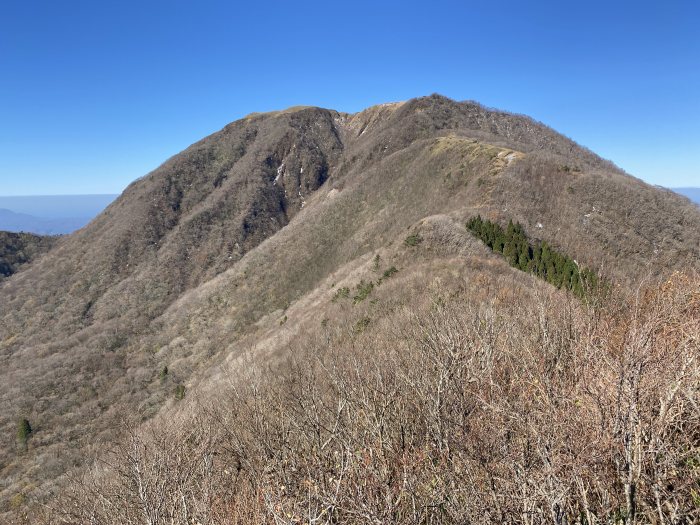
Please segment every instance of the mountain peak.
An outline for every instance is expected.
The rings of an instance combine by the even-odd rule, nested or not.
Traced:
[[[197,142],[128,187],[122,195],[86,227],[67,237],[0,284],[0,384],[9,385],[0,392],[0,429],[11,437],[16,414],[30,412],[50,436],[18,459],[12,446],[2,447],[0,462],[17,475],[1,484],[0,496],[7,500],[22,486],[49,486],[52,480],[38,477],[46,457],[58,458],[52,471],[57,477],[82,460],[86,449],[112,435],[117,405],[149,417],[169,408],[171,388],[193,388],[220,373],[219,365],[241,366],[246,352],[263,361],[284,353],[295,338],[333,325],[353,338],[418,297],[466,294],[475,299],[491,293],[500,302],[516,287],[528,295],[556,289],[508,266],[468,233],[464,224],[478,214],[494,224],[518,224],[534,243],[544,243],[578,265],[595,269],[622,287],[648,274],[700,266],[700,211],[683,198],[646,185],[553,130],[528,118],[434,95],[401,102],[376,105],[351,115],[317,107],[299,107],[263,114],[252,114]],[[77,443],[69,451],[62,444]]]

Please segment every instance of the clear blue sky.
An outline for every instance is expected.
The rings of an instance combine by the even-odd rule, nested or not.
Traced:
[[[630,1],[454,2],[320,2],[106,1],[34,2],[4,2],[0,16],[0,195],[99,193],[115,193],[193,142],[245,114],[301,104],[322,106],[353,112],[375,103],[399,100],[438,92],[456,99],[473,99],[492,107],[530,115],[560,131],[650,183],[671,186],[700,186],[700,3],[691,0],[659,2]]]

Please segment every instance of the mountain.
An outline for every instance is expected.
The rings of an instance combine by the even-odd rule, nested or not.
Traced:
[[[677,270],[700,270],[700,210],[686,199],[633,178],[597,155],[532,119],[434,95],[399,103],[382,104],[354,114],[313,107],[250,115],[197,142],[133,184],[83,229],[56,240],[52,250],[0,284],[0,479],[0,496],[8,508],[49,501],[73,479],[85,474],[90,459],[119,437],[119,430],[145,424],[161,445],[176,443],[195,449],[200,442],[179,441],[184,426],[210,427],[214,420],[180,419],[191,409],[199,418],[235,393],[227,386],[245,378],[245,388],[285,374],[275,367],[290,355],[352,354],[369,348],[386,349],[387,359],[402,359],[394,353],[406,336],[406,356],[420,356],[424,332],[439,339],[469,318],[475,323],[469,339],[508,345],[512,357],[519,340],[533,345],[527,363],[568,368],[537,353],[583,329],[587,310],[546,282],[516,269],[467,231],[464,224],[477,215],[499,224],[520,223],[535,248],[545,243],[577,267],[591,268],[618,295],[632,294],[644,279],[665,278]],[[288,393],[269,386],[265,419],[290,398],[323,404],[290,378]],[[302,431],[291,427],[277,435],[259,435],[264,457],[282,454],[284,437]],[[456,300],[458,304],[439,323],[455,324],[436,332],[428,330],[433,314]],[[572,345],[578,356],[609,339],[597,334],[587,347],[581,334]],[[409,376],[417,372],[402,362],[363,371],[369,374],[403,369]],[[507,389],[519,359],[503,356],[511,367],[497,387]],[[250,398],[237,398],[227,418],[249,409]],[[255,468],[242,451],[232,472]],[[412,421],[411,430],[428,427],[439,434],[442,423]],[[370,440],[384,440],[380,432],[352,454],[370,454]],[[547,327],[550,313],[556,326],[564,326],[570,314],[569,332]],[[511,327],[493,335],[481,330],[494,324]],[[494,479],[511,479],[511,474],[493,472]],[[610,316],[609,326],[622,326],[620,319]],[[411,456],[420,463],[428,448]]]
[[[686,187],[688,188],[672,188],[675,192],[685,196],[697,204],[700,204],[700,188]]]

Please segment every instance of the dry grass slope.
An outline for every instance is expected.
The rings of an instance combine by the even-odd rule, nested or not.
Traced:
[[[374,310],[369,324],[315,328],[296,338],[284,363],[270,367],[253,360],[245,369],[231,370],[216,392],[216,404],[207,395],[192,399],[178,410],[127,433],[44,514],[48,522],[111,524],[364,523],[693,523],[699,519],[698,486],[700,420],[697,409],[700,374],[700,278],[679,275],[643,290],[632,300],[617,298],[603,310],[585,308],[561,294],[526,286],[500,291],[484,301],[450,286],[403,294],[401,300]]]

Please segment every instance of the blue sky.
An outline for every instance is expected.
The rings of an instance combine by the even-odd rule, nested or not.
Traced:
[[[0,18],[0,195],[115,193],[191,143],[250,112],[277,109],[304,103],[353,112],[375,103],[400,100],[436,92],[458,99],[475,99],[486,105],[529,115],[549,125],[650,183],[668,186],[700,186],[700,3],[694,1],[478,2],[317,2],[109,1],[4,2]]]

